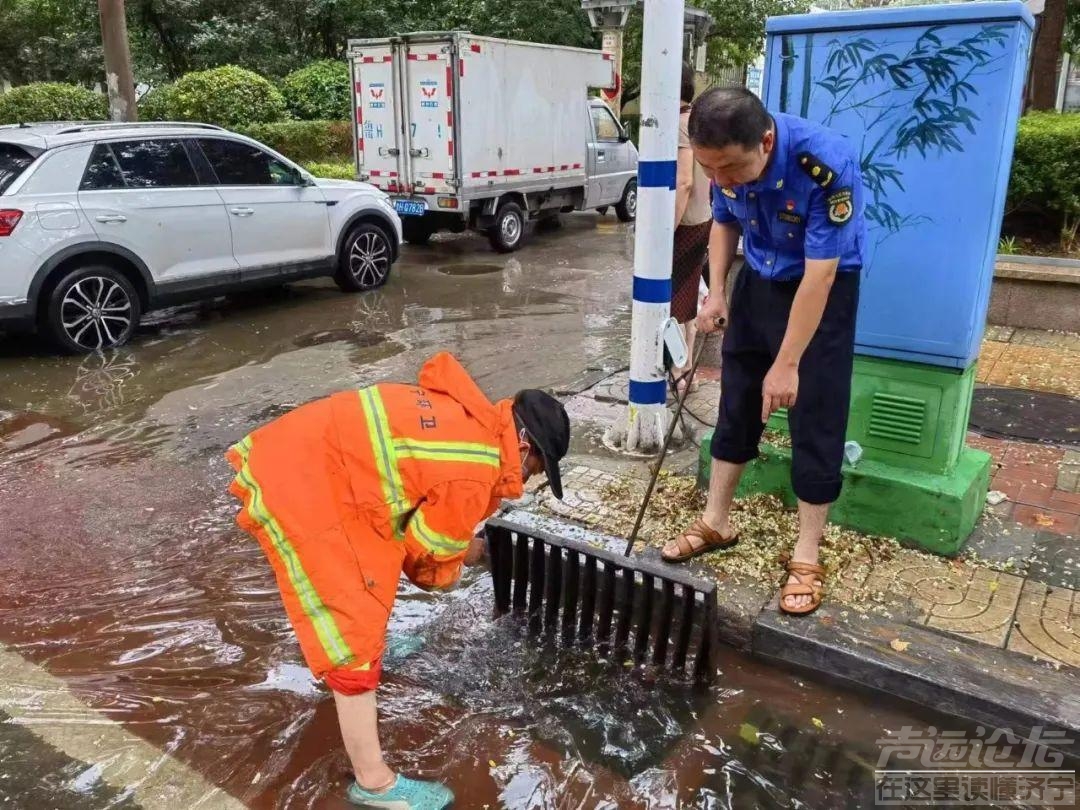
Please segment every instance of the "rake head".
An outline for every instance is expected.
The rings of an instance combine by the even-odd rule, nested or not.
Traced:
[[[524,527],[502,519],[491,519],[486,525],[497,612],[501,615],[511,612],[526,617],[531,631],[568,644],[591,645],[622,663],[627,661],[683,676],[690,675],[696,683],[710,682],[717,672],[716,597],[715,583],[691,575],[681,569],[660,562],[626,557],[583,542]]]

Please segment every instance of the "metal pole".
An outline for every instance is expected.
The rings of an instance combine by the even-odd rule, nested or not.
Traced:
[[[670,418],[666,408],[667,389],[663,365],[663,327],[670,313],[678,126],[684,18],[684,0],[645,0],[642,53],[639,183],[633,287],[629,403],[626,422],[615,429],[614,441],[628,451],[652,452],[660,447]]]
[[[110,120],[117,121],[137,121],[137,105],[130,57],[124,0],[98,0],[105,64]]]

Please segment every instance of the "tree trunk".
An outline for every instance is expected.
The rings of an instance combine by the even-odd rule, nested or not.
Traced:
[[[126,22],[124,0],[98,0],[105,62],[106,81],[108,93],[110,119],[114,121],[137,121],[137,109]]]
[[[1062,44],[1066,14],[1066,0],[1046,0],[1034,45],[1032,61],[1030,99],[1030,108],[1037,110],[1052,110],[1056,108],[1056,101],[1058,78],[1058,64],[1062,50]]]

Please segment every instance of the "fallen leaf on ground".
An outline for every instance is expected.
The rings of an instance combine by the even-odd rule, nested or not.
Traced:
[[[890,644],[891,648],[898,652],[903,652],[907,650],[910,645],[910,642],[900,640],[899,638],[891,640]]]
[[[814,726],[820,729],[823,729],[825,725],[822,720],[816,717],[812,717],[811,720]]]
[[[1047,515],[1038,512],[1034,517],[1035,522],[1042,527],[1052,527],[1054,524],[1054,519]]]
[[[497,763],[493,760],[489,760],[489,765],[492,769],[497,767]]]

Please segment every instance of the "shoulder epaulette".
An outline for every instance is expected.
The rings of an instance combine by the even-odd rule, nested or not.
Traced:
[[[810,152],[800,152],[797,157],[800,168],[821,188],[828,189],[836,177],[836,172],[830,167]]]

